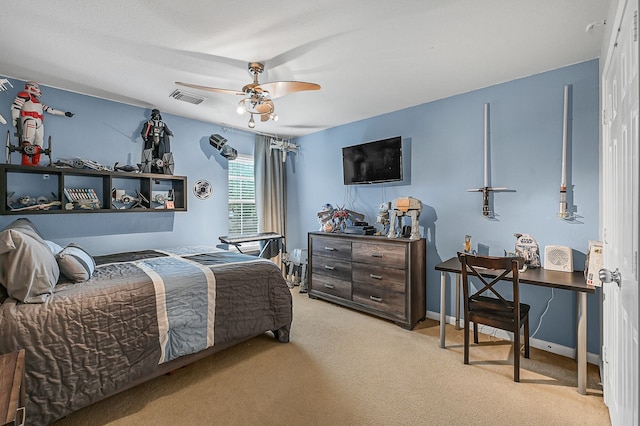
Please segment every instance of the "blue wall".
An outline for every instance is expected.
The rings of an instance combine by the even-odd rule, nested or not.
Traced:
[[[436,264],[453,256],[462,248],[465,234],[472,235],[474,249],[488,249],[489,254],[498,255],[514,250],[515,233],[528,233],[535,237],[542,253],[546,245],[565,245],[573,248],[575,269],[583,269],[588,240],[598,240],[599,95],[598,60],[593,60],[376,117],[298,138],[294,141],[301,145],[301,154],[288,160],[288,225],[287,236],[289,247],[305,247],[307,232],[319,229],[316,213],[324,203],[345,207],[366,214],[368,223],[374,223],[379,203],[404,195],[421,199],[424,207],[420,220],[427,239],[427,310],[439,313],[440,274],[433,269]],[[389,137],[400,135],[411,145],[411,185],[344,186],[342,180],[341,147]],[[575,294],[564,290],[556,290],[535,338],[575,348]],[[564,93],[564,85],[571,86],[570,133],[567,168],[570,200],[578,219],[569,222],[557,219],[561,173]],[[495,220],[487,220],[482,215],[482,194],[466,190],[483,186],[484,103],[490,103],[491,185],[515,190],[493,194]],[[531,305],[531,332],[535,331],[552,294],[550,289],[531,286],[522,286],[522,299]],[[599,303],[597,294],[588,296],[588,352],[599,354]],[[454,315],[453,286],[447,286],[450,291],[447,314]]]
[[[131,249],[159,248],[185,244],[219,244],[218,236],[228,234],[227,191],[227,173],[228,163],[207,141],[212,133],[222,134],[239,153],[252,154],[255,136],[250,133],[162,113],[163,120],[175,135],[172,139],[171,146],[175,161],[175,175],[188,176],[188,212],[142,213],[138,212],[114,213],[27,215],[47,238],[63,245],[74,241],[95,255]],[[104,165],[139,163],[144,144],[140,135],[143,124],[150,118],[150,109],[141,108],[42,86],[41,102],[59,110],[75,112],[74,117],[69,118],[45,114],[45,139],[52,135],[53,159],[79,157],[94,160]],[[4,94],[0,92],[0,113],[9,123],[0,127],[4,140],[8,130],[12,133],[10,106],[17,92],[25,86],[23,81],[9,79],[14,87]],[[199,200],[193,195],[192,186],[198,179],[207,179],[213,186],[213,194],[208,200]],[[0,216],[0,227],[5,226],[18,216]],[[20,164],[20,155],[14,152],[11,163]],[[47,159],[43,156],[41,163],[46,165]]]
[[[312,134],[295,140],[302,146],[300,155],[288,155],[288,247],[305,247],[307,232],[319,229],[316,213],[325,202],[363,212],[373,224],[380,202],[411,195],[423,201],[424,209],[419,222],[425,229],[428,244],[427,267],[427,310],[439,312],[439,274],[433,268],[435,264],[454,255],[461,248],[465,234],[473,235],[474,248],[487,245],[490,254],[502,254],[504,250],[513,250],[516,232],[533,234],[541,248],[551,244],[568,245],[574,249],[574,267],[582,269],[588,242],[598,237],[598,62],[594,60]],[[189,189],[188,212],[27,215],[46,237],[63,245],[74,241],[96,255],[118,251],[189,244],[218,244],[218,236],[227,234],[227,162],[207,142],[212,133],[222,134],[241,153],[253,154],[254,134],[162,113],[163,119],[173,132],[172,147],[176,163],[175,174],[188,176],[189,188],[198,179],[208,179],[214,186],[212,198],[198,201]],[[41,101],[57,109],[75,112],[74,118],[45,115],[45,136],[53,135],[53,159],[80,156],[108,165],[138,163],[143,145],[139,133],[151,110],[42,86]],[[411,185],[343,186],[340,147],[398,135],[411,145]],[[575,348],[574,316],[576,303],[572,292],[557,290],[535,338]],[[557,220],[562,149],[563,87],[572,86],[572,114],[568,173],[578,220],[567,222]],[[495,220],[486,220],[481,216],[482,194],[466,192],[483,184],[483,107],[487,101],[491,107],[491,184],[516,190],[494,195]],[[532,305],[531,328],[535,332],[552,290],[523,285],[523,299]],[[597,295],[588,295],[588,352],[599,354],[599,304]],[[11,101],[24,82],[11,79],[14,88],[0,95],[0,113],[9,121]],[[2,216],[0,226],[5,226],[17,216]],[[454,313],[453,293],[449,295],[448,314]],[[0,126],[5,135],[14,129],[9,124]],[[18,154],[13,154],[13,163],[19,162]]]

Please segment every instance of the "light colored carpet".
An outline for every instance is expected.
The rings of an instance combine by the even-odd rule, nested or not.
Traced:
[[[513,382],[510,344],[498,341],[470,347],[471,365],[463,365],[462,332],[447,326],[447,349],[438,348],[438,323],[430,320],[422,322],[410,332],[389,322],[323,301],[310,299],[295,288],[292,292],[294,303],[294,317],[290,344],[277,343],[269,333],[256,338],[81,410],[56,423],[56,426],[87,425],[159,425],[178,424],[211,425],[583,425],[610,425],[608,411],[603,401],[601,384],[597,367],[589,364],[588,396],[577,394],[577,368],[573,360],[531,348],[531,359],[521,359],[521,383]],[[481,334],[485,342],[496,339]]]

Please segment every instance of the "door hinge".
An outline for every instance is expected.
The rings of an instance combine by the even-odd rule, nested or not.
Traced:
[[[607,357],[607,353],[605,344],[604,346],[603,344],[601,348],[602,356],[603,363],[607,363],[608,362]]]
[[[638,10],[635,10],[634,12],[633,31],[633,41],[636,42],[638,41]]]

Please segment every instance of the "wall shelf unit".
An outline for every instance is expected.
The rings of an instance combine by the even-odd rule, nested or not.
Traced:
[[[0,164],[0,215],[44,214],[150,212],[187,211],[187,178],[182,176],[114,171],[100,171],[88,169],[30,166]],[[34,205],[55,203],[45,209],[39,209]]]

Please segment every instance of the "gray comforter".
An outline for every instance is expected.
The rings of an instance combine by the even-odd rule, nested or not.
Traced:
[[[160,365],[178,357],[248,339],[271,330],[280,341],[288,341],[292,315],[291,294],[278,267],[270,261],[205,247],[183,247],[169,250],[132,252],[96,257],[98,266],[91,280],[79,284],[59,283],[53,296],[45,304],[23,304],[9,298],[0,305],[0,354],[26,348],[26,372],[27,416],[29,424],[48,424],[68,414],[114,393],[132,383],[153,375]]]

